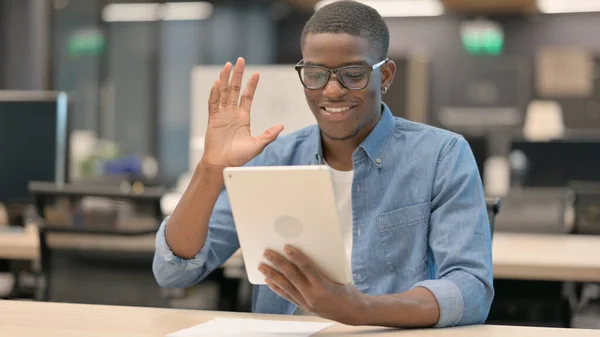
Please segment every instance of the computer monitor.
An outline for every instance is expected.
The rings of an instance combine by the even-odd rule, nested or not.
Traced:
[[[33,200],[28,190],[28,182],[33,181],[49,181],[59,183],[66,182],[68,174],[68,130],[68,98],[65,93],[55,92],[26,92],[0,91],[0,203],[10,206],[32,204]]]
[[[530,70],[526,59],[519,56],[504,55],[491,57],[473,56],[461,58],[461,60],[448,59],[446,64],[445,71],[441,73],[441,84],[443,88],[436,97],[437,109],[436,114],[442,127],[462,132],[467,131],[484,131],[507,127],[511,128],[521,126],[527,105],[531,98],[530,85],[528,81]]]
[[[483,169],[484,171],[484,166],[485,162],[488,157],[489,153],[488,148],[488,139],[484,136],[474,136],[464,135],[465,140],[469,143],[475,159],[479,172],[481,178],[483,181],[484,174]]]
[[[564,140],[562,141],[540,142],[514,141],[511,147],[511,151],[520,151],[525,155],[527,168],[522,183],[525,186],[536,187],[564,187],[575,181],[600,181],[600,158],[597,154],[600,148],[600,141],[584,141]]]

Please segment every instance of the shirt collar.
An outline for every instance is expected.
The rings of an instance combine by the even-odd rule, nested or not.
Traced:
[[[367,156],[376,167],[381,167],[385,159],[385,151],[387,142],[391,134],[395,127],[395,120],[391,112],[386,104],[382,102],[382,115],[375,127],[363,142],[358,147],[354,154],[356,154],[359,149],[363,149]],[[314,130],[312,137],[313,141],[313,158],[311,163],[315,165],[324,165],[322,142],[320,130],[317,126]]]

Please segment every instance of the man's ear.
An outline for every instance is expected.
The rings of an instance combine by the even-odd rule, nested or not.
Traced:
[[[388,60],[381,68],[382,75],[382,79],[381,88],[390,88],[394,80],[396,71],[396,66],[394,61],[392,60]]]

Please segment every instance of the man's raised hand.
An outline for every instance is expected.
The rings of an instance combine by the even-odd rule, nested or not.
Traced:
[[[260,76],[256,73],[251,76],[243,93],[241,93],[241,86],[244,70],[245,62],[244,58],[238,58],[230,81],[230,74],[233,66],[228,61],[220,73],[220,78],[215,82],[211,90],[208,105],[209,116],[208,127],[206,132],[204,154],[202,160],[208,166],[221,169],[232,166],[242,166],[262,152],[267,145],[274,141],[283,129],[283,125],[274,125],[259,136],[251,136],[250,119],[250,111]]]

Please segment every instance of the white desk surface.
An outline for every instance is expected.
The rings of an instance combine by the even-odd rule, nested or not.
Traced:
[[[493,240],[493,251],[494,273],[495,278],[506,279],[575,281],[586,282],[600,282],[600,236],[567,235],[500,233],[495,233]]]
[[[264,315],[186,310],[135,307],[105,306],[77,304],[33,302],[0,301],[0,335],[15,337],[78,337],[82,336],[91,337],[119,336],[136,337],[163,337],[170,333],[196,325],[218,317],[227,318],[242,318],[299,321],[325,321],[319,318],[300,316],[286,316]],[[402,336],[441,337],[529,337],[533,336],[556,337],[577,337],[600,336],[600,330],[561,329],[483,325],[443,329],[402,330],[373,327],[351,327],[337,324],[314,336],[379,336],[383,337]]]

